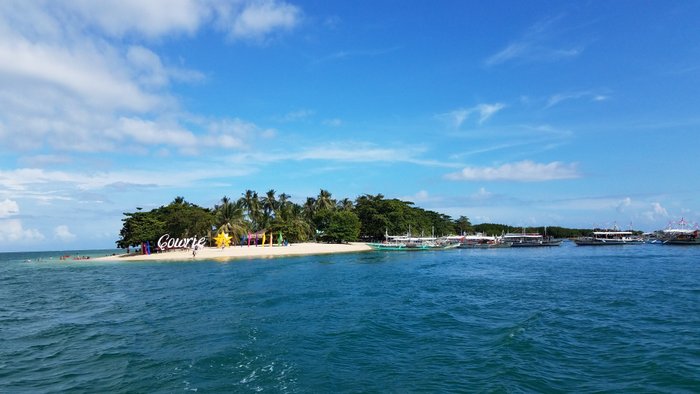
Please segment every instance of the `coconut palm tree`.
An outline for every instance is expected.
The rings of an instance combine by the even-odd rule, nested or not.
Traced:
[[[281,193],[278,198],[278,206],[279,216],[283,219],[284,219],[289,216],[288,212],[290,204],[289,199],[291,196],[285,193]]]
[[[261,200],[261,204],[265,214],[269,217],[271,217],[275,215],[278,207],[278,203],[274,193],[276,193],[274,189],[270,189],[266,194]]]
[[[350,211],[352,210],[354,206],[352,201],[348,198],[344,198],[344,199],[338,201],[335,207],[339,210],[346,211]]]
[[[246,190],[241,199],[242,205],[247,212],[248,219],[252,222],[252,228],[254,231],[258,230],[259,221],[261,214],[260,203],[257,192],[250,190]]]
[[[318,196],[316,200],[317,210],[328,210],[332,209],[335,205],[335,201],[331,197],[331,193],[326,190],[321,189]]]
[[[244,216],[244,210],[242,206],[239,202],[233,202],[229,197],[225,196],[221,200],[220,204],[215,206],[214,210],[216,219],[217,233],[224,232],[234,235],[237,237],[248,232]]]
[[[279,228],[290,241],[305,241],[311,238],[312,232],[312,228],[310,223],[306,218],[306,213],[304,208],[298,204],[288,203],[287,214],[288,216],[285,220],[278,222]]]
[[[317,200],[312,197],[307,197],[307,199],[303,207],[303,214],[306,220],[310,222],[313,218],[314,214],[315,214],[317,205],[316,201]]]

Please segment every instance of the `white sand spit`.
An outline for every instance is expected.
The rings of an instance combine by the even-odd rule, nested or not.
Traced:
[[[260,258],[325,254],[359,252],[372,250],[371,247],[364,243],[335,244],[313,243],[298,243],[285,246],[267,246],[263,247],[247,246],[235,246],[224,248],[207,247],[197,252],[195,260],[227,259],[250,258]],[[192,251],[192,250],[171,251],[162,253],[156,253],[149,255],[124,255],[101,257],[95,260],[108,261],[145,261],[168,260],[193,260]]]

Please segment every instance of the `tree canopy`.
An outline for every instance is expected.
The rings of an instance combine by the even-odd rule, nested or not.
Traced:
[[[137,208],[136,212],[125,212],[117,246],[121,248],[140,245],[147,241],[154,245],[160,236],[167,233],[172,237],[182,238],[206,236],[210,239],[220,233],[228,233],[235,240],[250,232],[265,232],[282,233],[284,238],[291,242],[314,240],[337,242],[381,240],[387,234],[391,235],[410,234],[414,236],[441,236],[477,232],[495,235],[510,232],[532,232],[545,233],[545,227],[530,227],[526,228],[490,223],[472,225],[468,217],[462,215],[454,221],[450,216],[415,206],[413,202],[396,199],[386,199],[382,194],[358,196],[354,201],[347,198],[336,200],[328,190],[320,189],[317,196],[304,198],[302,204],[291,201],[292,196],[272,190],[260,195],[254,190],[245,190],[236,201],[225,196],[211,209],[198,206],[179,196],[167,205],[147,211]],[[557,238],[574,237],[588,234],[593,230],[583,229],[570,229],[552,226],[546,228],[546,234]]]

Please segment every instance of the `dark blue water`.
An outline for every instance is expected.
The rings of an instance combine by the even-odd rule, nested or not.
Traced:
[[[577,247],[567,244],[558,248],[534,249],[460,250],[429,252],[382,252],[255,260],[138,263],[83,261],[57,261],[48,254],[0,254],[0,392],[175,392],[188,390],[202,392],[576,392],[611,391],[642,392],[700,392],[700,248],[647,245],[616,247]]]

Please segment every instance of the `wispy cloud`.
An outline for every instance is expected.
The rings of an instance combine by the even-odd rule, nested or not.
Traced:
[[[338,61],[358,57],[375,57],[387,54],[400,50],[402,46],[392,46],[392,47],[373,49],[341,50],[318,58],[313,61],[314,64],[318,64],[333,61]]]
[[[621,200],[617,206],[616,210],[621,213],[624,212],[625,208],[629,207],[632,203],[632,199],[629,197],[625,197],[622,201]]]
[[[326,119],[323,121],[323,125],[333,127],[339,127],[343,125],[343,121],[341,119],[337,118],[334,118],[330,119]]]
[[[278,119],[282,122],[294,122],[301,121],[307,119],[315,114],[315,110],[303,109],[299,109],[297,110],[291,111],[285,114]]]
[[[567,46],[556,43],[557,33],[556,26],[564,16],[558,16],[556,17],[543,20],[531,26],[522,36],[508,44],[506,47],[487,58],[484,63],[487,66],[494,66],[513,61],[530,62],[548,62],[577,57],[583,52],[584,48],[580,45]]]
[[[649,221],[655,221],[668,218],[669,216],[667,210],[658,202],[654,202],[650,204],[650,209],[642,213]]]
[[[369,142],[343,141],[315,145],[296,150],[285,149],[281,150],[267,150],[263,152],[248,152],[238,153],[229,157],[230,163],[246,163],[251,162],[263,164],[288,161],[303,161],[308,160],[349,163],[408,163],[420,166],[431,167],[460,168],[462,164],[451,162],[446,162],[423,157],[426,151],[425,147],[400,145],[390,146],[380,146]]]
[[[249,1],[241,3],[233,3],[233,7],[225,7],[220,3],[218,7],[218,25],[226,31],[231,39],[264,40],[275,32],[292,30],[301,23],[302,13],[300,7],[278,0],[262,0],[260,1]],[[242,7],[236,7],[242,3]]]
[[[478,114],[477,124],[481,124],[506,107],[506,105],[501,103],[495,103],[493,104],[479,104],[473,107],[467,108],[461,108],[445,113],[437,115],[438,118],[446,122],[456,129],[460,128],[465,121],[474,113]]]
[[[486,188],[482,187],[478,190],[478,191],[472,194],[471,194],[470,198],[474,200],[486,200],[492,197],[493,193],[486,190]]]
[[[580,177],[575,163],[567,164],[559,162],[543,163],[537,163],[530,161],[519,161],[521,162],[509,163],[494,167],[465,167],[459,172],[447,174],[445,178],[449,180],[462,181],[507,181],[534,182],[567,179],[571,179]]]
[[[558,93],[553,95],[548,98],[545,108],[549,108],[568,100],[583,99],[587,99],[594,102],[600,102],[608,100],[610,97],[607,95],[590,91],[573,91],[575,92]]]

